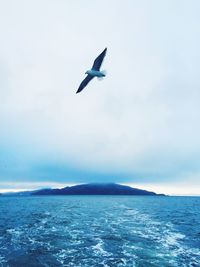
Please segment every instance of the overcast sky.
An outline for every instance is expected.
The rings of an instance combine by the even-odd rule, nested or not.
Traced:
[[[145,0],[104,1],[88,0],[83,1],[57,0],[4,1],[0,0],[0,186],[0,190],[29,189],[44,186],[60,186],[88,182],[117,182],[170,194],[200,194],[200,78],[199,74],[200,64],[200,1],[190,0]],[[81,94],[75,94],[80,83],[85,76],[84,72],[90,68],[95,58],[105,47],[109,48],[102,67],[107,70],[107,76],[103,81],[93,80]]]

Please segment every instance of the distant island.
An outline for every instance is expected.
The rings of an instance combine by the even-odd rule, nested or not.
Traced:
[[[67,187],[65,187],[61,189],[43,189],[31,192],[30,195],[37,195],[35,196],[42,195],[127,195],[148,196],[164,196],[164,194],[157,194],[153,192],[135,188],[118,184],[112,183],[92,183],[88,184],[83,184]]]

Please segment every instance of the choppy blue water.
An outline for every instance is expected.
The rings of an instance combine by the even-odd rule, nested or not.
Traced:
[[[25,267],[46,266],[76,266],[94,267],[107,266],[136,266],[140,267],[167,266],[187,266],[200,266],[200,197],[161,197],[109,196],[51,196],[47,197],[0,197],[0,266]]]

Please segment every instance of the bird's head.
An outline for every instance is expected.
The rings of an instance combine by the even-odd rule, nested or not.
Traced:
[[[85,74],[89,74],[89,70],[88,69],[85,73]]]

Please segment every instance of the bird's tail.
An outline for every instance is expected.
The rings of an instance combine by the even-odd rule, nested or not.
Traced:
[[[107,75],[107,71],[105,70],[103,70],[102,73],[106,76]]]
[[[99,77],[98,76],[98,80],[101,80],[99,81],[103,80],[103,79],[107,74],[106,70],[104,70],[100,72],[105,76]]]

